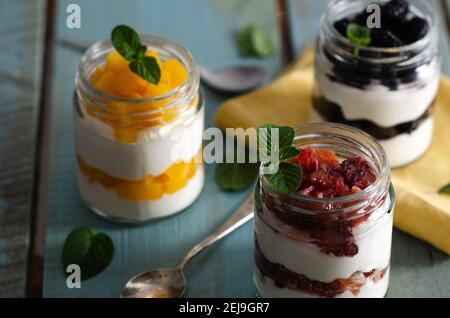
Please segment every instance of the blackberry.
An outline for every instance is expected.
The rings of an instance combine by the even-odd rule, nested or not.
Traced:
[[[336,21],[334,24],[335,29],[342,35],[346,37],[347,35],[347,28],[350,23],[349,19],[343,19]]]
[[[429,29],[428,22],[425,20],[419,17],[413,17],[407,24],[404,33],[404,39],[408,44],[413,43],[423,38],[427,33]]]
[[[386,28],[375,28],[371,29],[371,41],[370,45],[374,47],[398,47],[403,45],[404,44],[402,40],[395,35],[392,31]]]
[[[404,0],[392,0],[386,4],[382,7],[382,18],[386,19],[388,23],[393,23],[405,20],[409,12],[409,5],[408,1]]]

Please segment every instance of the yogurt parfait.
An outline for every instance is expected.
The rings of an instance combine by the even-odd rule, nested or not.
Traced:
[[[295,193],[287,194],[278,191],[262,173],[255,191],[255,241],[254,254],[255,264],[254,281],[258,294],[263,297],[384,297],[388,289],[393,217],[394,193],[390,181],[390,169],[384,150],[376,140],[359,130],[342,124],[306,124],[297,128],[294,144],[300,153],[287,161],[300,167],[302,172],[301,181]]]
[[[385,149],[392,167],[403,166],[415,160],[425,153],[431,143],[433,131],[433,106],[439,84],[440,64],[438,41],[437,16],[425,0],[399,0],[381,1],[365,0],[361,1],[333,0],[322,18],[320,35],[316,44],[315,77],[315,87],[313,97],[312,121],[326,121],[347,124],[365,131],[377,139]],[[376,21],[367,10],[369,4],[377,4],[380,9],[379,28],[370,24]]]
[[[199,71],[189,51],[171,40],[157,36],[147,35],[140,37],[141,42],[136,59],[158,70],[159,82],[153,83],[139,76],[134,70],[133,60],[128,60],[114,48],[110,41],[102,41],[95,44],[84,54],[76,78],[75,120],[76,159],[79,190],[82,198],[91,209],[102,216],[116,220],[130,222],[141,222],[173,214],[187,208],[200,194],[204,180],[204,170],[201,159],[202,137],[204,122],[204,106],[199,91]]]

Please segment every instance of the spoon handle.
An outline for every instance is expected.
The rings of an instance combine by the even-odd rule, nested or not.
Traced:
[[[250,194],[229,219],[213,233],[203,241],[199,243],[190,250],[180,261],[177,265],[177,269],[183,269],[186,264],[195,256],[197,255],[206,248],[224,237],[248,221],[253,218],[254,202],[254,195],[253,190]]]

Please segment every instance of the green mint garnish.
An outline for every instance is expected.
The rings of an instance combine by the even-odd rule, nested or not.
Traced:
[[[300,183],[302,172],[298,165],[286,162],[281,162],[278,168],[278,172],[274,174],[267,174],[266,177],[267,181],[275,188],[279,191],[288,194],[294,193],[297,189]]]
[[[442,187],[439,191],[440,194],[445,194],[450,195],[450,183]]]
[[[272,174],[266,174],[267,181],[277,190],[286,194],[291,194],[295,192],[300,184],[302,176],[301,168],[297,165],[292,163],[286,162],[284,160],[297,156],[299,153],[298,149],[292,146],[294,141],[295,131],[292,127],[267,124],[262,126],[258,130],[258,146],[260,150],[265,150],[267,155],[266,158],[260,158],[263,164],[267,166],[271,164],[278,164],[278,169],[276,173]],[[278,144],[279,148],[276,156],[278,161],[275,163],[270,162],[274,149],[271,149],[272,139],[272,129],[278,129],[278,136],[279,140]]]
[[[258,148],[262,152],[257,161],[266,166],[270,165],[275,167],[278,172],[271,174],[266,174],[267,181],[276,189],[281,192],[288,194],[294,193],[297,189],[301,181],[302,173],[301,169],[298,165],[283,161],[295,157],[299,154],[299,150],[292,146],[295,135],[295,131],[292,127],[267,124],[258,128]],[[222,190],[227,191],[235,191],[243,189],[250,185],[255,179],[257,175],[259,164],[251,163],[236,163],[236,148],[234,154],[235,154],[234,163],[221,163],[217,164],[215,172],[215,181]],[[278,144],[274,143],[279,149],[272,149],[273,129],[277,129]],[[250,157],[248,147],[246,150],[246,158]],[[271,162],[272,157],[277,158],[276,162]]]
[[[370,44],[371,42],[371,33],[370,29],[364,26],[361,26],[355,23],[350,23],[347,27],[346,31],[347,37],[351,43],[357,45],[362,46],[366,46]],[[354,53],[357,57],[359,54],[359,48],[355,48]]]
[[[354,23],[350,23],[347,27],[346,34],[347,32],[347,37],[350,41],[352,43],[357,45],[366,46],[370,44],[371,40],[370,34],[370,30],[368,27],[357,25],[359,24]]]
[[[80,266],[81,274],[81,280],[85,280],[98,274],[104,270],[111,263],[114,253],[114,245],[110,237],[103,233],[97,233],[86,227],[74,229],[67,237],[64,244],[62,257],[63,259],[64,268],[71,264],[76,264]]]
[[[271,39],[263,29],[257,26],[253,25],[249,25],[238,32],[237,39],[237,47],[240,55],[247,57],[258,57],[262,58],[270,56],[275,53],[275,47]]]
[[[150,83],[156,85],[160,82],[161,72],[160,67],[155,57],[146,56],[147,47],[140,42],[139,35],[131,27],[124,25],[118,25],[111,31],[111,41],[114,47],[121,56],[128,61],[130,61],[129,67],[131,71]]]

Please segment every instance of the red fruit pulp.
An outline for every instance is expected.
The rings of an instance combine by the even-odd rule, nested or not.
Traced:
[[[367,162],[366,160],[359,156],[356,156],[340,162],[339,161],[334,151],[326,149],[308,147],[299,149],[301,153],[296,157],[290,161],[297,164],[302,168],[302,181],[297,192],[299,194],[312,197],[321,198],[330,198],[348,195],[357,192],[366,188],[376,180],[376,175],[374,171]]]

